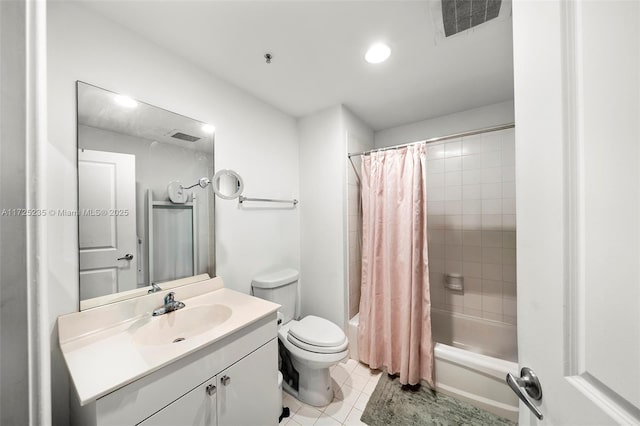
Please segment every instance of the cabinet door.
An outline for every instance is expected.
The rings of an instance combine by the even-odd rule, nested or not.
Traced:
[[[277,338],[269,342],[217,375],[218,389],[217,401],[219,426],[257,426],[277,425],[281,407],[277,406],[278,402],[277,365],[278,353]]]
[[[216,395],[217,391],[216,382],[216,375],[209,380],[186,394],[139,424],[139,426],[216,426]]]

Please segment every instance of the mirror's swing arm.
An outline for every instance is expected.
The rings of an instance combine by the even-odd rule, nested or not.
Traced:
[[[290,203],[295,206],[300,202],[296,199],[288,200],[279,199],[259,198],[246,197],[244,196],[239,196],[239,203],[241,204],[245,202],[246,201],[265,202],[282,203]]]

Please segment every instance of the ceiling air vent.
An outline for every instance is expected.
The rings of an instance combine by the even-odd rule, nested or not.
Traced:
[[[201,139],[202,138],[198,137],[187,134],[177,131],[169,135],[173,138],[179,139],[185,141],[191,142],[195,142]]]
[[[500,14],[500,9],[502,5],[502,0],[441,0],[442,17],[445,36],[448,37],[476,26],[498,17]]]

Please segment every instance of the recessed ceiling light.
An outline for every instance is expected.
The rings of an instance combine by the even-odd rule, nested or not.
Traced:
[[[365,55],[365,60],[370,63],[374,64],[383,62],[388,59],[391,53],[391,50],[389,46],[383,43],[376,43],[369,48]]]
[[[129,108],[133,108],[137,106],[138,102],[131,98],[126,96],[121,95],[117,95],[116,97],[115,95],[115,102],[122,106]]]
[[[212,125],[208,124],[204,124],[202,127],[202,131],[206,132],[204,133],[213,134],[215,131],[215,127]]]

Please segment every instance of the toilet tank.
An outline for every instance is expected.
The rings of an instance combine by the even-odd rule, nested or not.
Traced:
[[[260,275],[254,278],[252,282],[253,295],[260,298],[274,302],[281,305],[279,312],[283,315],[283,323],[286,323],[295,318],[297,301],[297,295],[298,271],[291,269],[285,269],[272,273]]]

